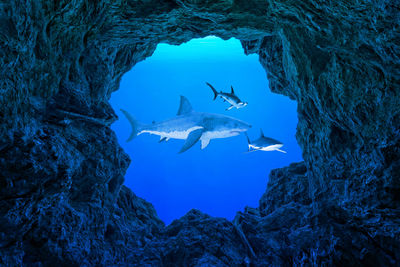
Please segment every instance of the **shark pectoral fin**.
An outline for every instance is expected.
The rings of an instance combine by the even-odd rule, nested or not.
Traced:
[[[283,153],[287,153],[287,152],[279,149],[275,149],[278,151]]]
[[[167,141],[167,137],[161,137],[159,141],[159,143],[164,142],[162,141]]]
[[[209,142],[210,144],[210,139],[201,139],[201,149],[203,149],[208,146]]]
[[[232,109],[234,106],[232,105],[226,109],[227,111]]]
[[[188,135],[188,136],[185,142],[185,143],[179,152],[179,153],[183,153],[184,152],[193,146],[201,137],[203,132],[203,128],[200,129],[194,130]]]

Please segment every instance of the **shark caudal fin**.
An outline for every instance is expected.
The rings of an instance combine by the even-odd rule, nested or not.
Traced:
[[[130,141],[137,136],[140,131],[140,130],[142,127],[144,125],[139,122],[132,116],[126,111],[122,109],[121,110],[122,112],[126,117],[130,123],[132,128],[132,132],[128,139],[127,140],[128,143]]]
[[[217,98],[218,94],[218,93],[212,85],[207,82],[206,83],[212,90],[214,94],[214,96],[213,100],[215,100]]]

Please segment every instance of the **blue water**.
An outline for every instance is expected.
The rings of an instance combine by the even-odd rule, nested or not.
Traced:
[[[297,120],[296,103],[288,98],[270,92],[265,72],[258,61],[258,55],[245,55],[239,41],[235,39],[224,41],[216,37],[200,38],[178,46],[160,44],[152,56],[139,63],[123,77],[119,90],[112,95],[111,102],[120,119],[112,125],[124,150],[130,155],[132,162],[125,177],[125,185],[132,189],[135,193],[153,204],[160,218],[167,224],[183,215],[191,209],[195,208],[214,216],[232,219],[237,211],[243,210],[245,206],[257,207],[261,195],[265,192],[270,170],[288,165],[292,162],[302,161],[301,151],[295,139]],[[263,127],[264,134],[285,143],[282,149],[289,153],[271,152],[254,152],[246,154],[247,142],[244,135],[222,139],[215,139],[202,151],[199,143],[181,155],[177,153],[183,144],[183,140],[172,140],[158,144],[159,136],[142,134],[129,143],[125,143],[131,131],[131,127],[119,108],[125,109],[140,121],[146,123],[163,120],[175,116],[179,106],[180,95],[186,96],[196,111],[219,113],[235,117],[254,125],[248,132],[251,139],[259,138],[259,129]],[[213,101],[213,93],[204,82],[209,82],[218,90],[228,92],[232,84],[236,94],[244,101],[249,103],[247,107],[237,110],[224,111],[230,105],[219,99]]]

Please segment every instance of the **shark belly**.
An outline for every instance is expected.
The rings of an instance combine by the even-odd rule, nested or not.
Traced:
[[[232,99],[225,96],[221,96],[222,98],[230,104],[235,107],[238,107],[237,102]]]
[[[268,146],[264,148],[261,149],[264,151],[272,151],[277,150],[283,146],[282,144],[278,144],[274,145]]]
[[[201,138],[206,140],[208,139],[225,138],[239,135],[239,132],[237,132],[229,130],[224,130],[222,131],[208,131],[204,132]]]
[[[187,138],[190,133],[191,132],[195,130],[201,129],[204,127],[199,126],[195,126],[187,129],[172,129],[166,130],[160,129],[148,130],[144,130],[140,133],[147,133],[160,136],[161,137],[176,139],[187,139]]]
[[[273,151],[278,150],[284,145],[280,144],[275,144],[277,145],[272,145],[264,147],[254,146],[256,145],[250,145],[249,144],[250,148],[256,149],[254,150],[269,151]]]

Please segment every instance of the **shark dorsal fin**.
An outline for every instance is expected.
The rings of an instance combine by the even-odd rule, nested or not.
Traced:
[[[235,94],[234,91],[233,86],[231,86],[231,94]]]
[[[181,115],[190,113],[194,110],[193,109],[190,103],[186,97],[182,96],[181,96],[180,100],[180,104],[179,111],[178,109],[177,115]]]
[[[261,137],[264,137],[264,134],[262,129],[260,127],[260,133]]]
[[[247,133],[245,131],[244,135],[245,134],[248,144],[251,144],[251,142],[249,138]]]

